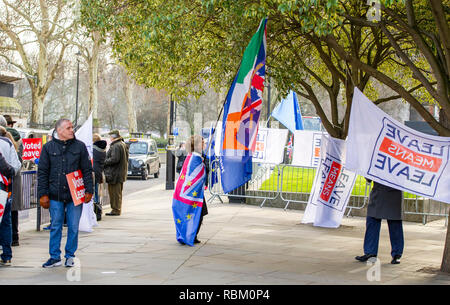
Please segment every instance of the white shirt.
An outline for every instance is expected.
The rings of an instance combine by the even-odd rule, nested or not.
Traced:
[[[14,146],[8,138],[4,137],[0,137],[0,151],[4,158],[5,158],[6,162],[14,168],[15,174],[20,170],[21,166],[21,164],[18,158],[18,156]]]

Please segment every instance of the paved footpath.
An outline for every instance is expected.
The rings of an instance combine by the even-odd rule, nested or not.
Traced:
[[[361,255],[365,226],[365,218],[345,218],[340,229],[325,229],[299,223],[304,212],[245,205],[214,202],[208,205],[209,213],[205,218],[199,237],[202,243],[193,247],[177,244],[171,209],[172,191],[164,191],[164,184],[159,184],[148,189],[124,197],[123,215],[119,217],[104,216],[92,233],[80,233],[77,255],[82,266],[77,270],[61,267],[45,270],[40,266],[47,260],[49,235],[46,231],[22,230],[20,247],[13,248],[13,266],[0,268],[0,284],[119,284],[232,284],[276,284],[450,284],[450,276],[433,271],[440,267],[446,230],[443,220],[426,224],[404,223],[405,239],[405,253],[400,265],[390,265],[390,247],[387,225],[383,222],[380,243],[379,257],[381,262],[379,273],[374,272],[375,268],[354,260],[354,255]],[[367,273],[376,280],[376,274],[380,274],[380,281],[368,281]],[[67,279],[81,279],[73,283]],[[62,250],[66,240],[64,233]]]

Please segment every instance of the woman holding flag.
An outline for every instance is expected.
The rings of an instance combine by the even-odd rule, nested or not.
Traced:
[[[187,141],[186,146],[187,156],[177,182],[173,198],[173,203],[172,207],[176,230],[176,237],[178,242],[192,246],[195,243],[200,243],[197,237],[204,216],[208,214],[206,203],[204,196],[204,189],[207,184],[208,170],[205,160],[202,155],[202,152],[205,148],[205,143],[203,138],[199,135],[194,135]]]

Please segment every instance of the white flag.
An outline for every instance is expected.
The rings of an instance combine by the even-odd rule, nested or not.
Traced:
[[[349,199],[356,179],[356,174],[347,170],[345,164],[345,157],[346,143],[342,140],[325,135],[322,138],[321,155],[319,165],[315,177],[311,193],[302,221],[302,223],[312,223],[316,226],[332,228],[336,228],[340,226]]]
[[[321,144],[322,132],[305,130],[298,130],[294,132],[294,144],[292,165],[307,167],[316,167],[319,165],[321,153],[320,152],[321,148]]]
[[[351,170],[376,182],[407,192],[445,202],[450,204],[450,168],[448,164],[449,158],[450,138],[428,135],[414,130],[400,123],[385,113],[375,105],[359,90],[355,88],[351,111],[347,144],[346,167]]]
[[[259,127],[256,141],[255,150],[252,155],[252,162],[266,163],[279,164],[283,162],[283,158],[285,145],[287,140],[288,133],[288,129],[261,128]]]
[[[93,160],[93,130],[92,113],[84,124],[78,129],[75,135],[77,139],[81,141],[85,144],[89,154],[91,160]],[[92,228],[98,225],[94,211],[93,206],[93,199],[88,203],[83,204],[83,208],[82,213],[79,224],[79,230],[85,232],[92,232],[93,230]]]

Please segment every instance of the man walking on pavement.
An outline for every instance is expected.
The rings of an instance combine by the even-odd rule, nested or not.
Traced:
[[[111,141],[110,147],[108,151],[104,165],[104,172],[106,180],[108,184],[108,189],[112,211],[110,213],[106,213],[107,216],[119,216],[121,213],[123,184],[126,180],[127,176],[128,160],[129,155],[127,146],[126,145],[118,130],[113,130],[109,133]]]
[[[78,237],[79,223],[82,211],[82,204],[75,206],[71,194],[66,175],[73,172],[80,171],[82,175],[85,191],[85,203],[89,202],[92,198],[93,190],[92,166],[87,149],[84,143],[76,139],[71,121],[67,119],[61,119],[56,122],[52,141],[48,142],[43,146],[38,167],[38,195],[41,207],[50,209],[50,214],[51,220],[49,250],[50,258],[47,262],[43,264],[44,268],[56,267],[62,264],[60,257],[61,253],[60,249],[65,211],[67,219],[67,240],[65,248],[65,267],[74,267],[74,262],[75,252],[78,246]]]

